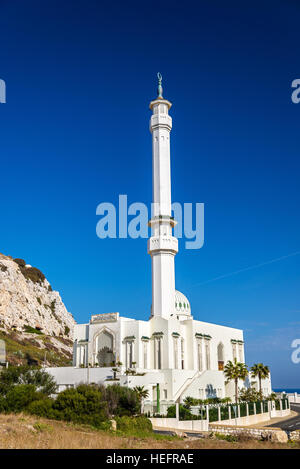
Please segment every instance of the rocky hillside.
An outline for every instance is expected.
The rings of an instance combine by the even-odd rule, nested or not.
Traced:
[[[53,290],[42,272],[38,269],[29,265],[23,259],[16,259],[0,254],[0,339],[6,338],[6,343],[12,353],[17,357],[19,352],[19,358],[26,357],[26,348],[36,348],[36,354],[32,349],[29,354],[32,358],[36,358],[39,363],[43,356],[49,364],[61,363],[60,358],[71,359],[73,330],[75,323],[73,316],[66,309],[58,292]],[[48,358],[52,356],[52,360],[47,359],[47,349],[48,353]],[[53,355],[57,355],[55,361]]]

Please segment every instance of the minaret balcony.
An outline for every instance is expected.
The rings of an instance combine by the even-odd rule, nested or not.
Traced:
[[[172,236],[159,236],[157,237],[153,236],[148,239],[148,253],[152,255],[153,253],[158,252],[164,252],[173,254],[177,254],[178,250],[178,239]]]
[[[168,130],[169,131],[171,131],[172,127],[172,117],[167,114],[155,114],[151,116],[150,123],[150,131],[152,132],[157,128],[164,128]]]

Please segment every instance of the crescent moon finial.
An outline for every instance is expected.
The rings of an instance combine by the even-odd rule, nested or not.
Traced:
[[[163,90],[162,85],[162,76],[160,72],[157,73],[158,83],[158,88],[157,90],[158,94],[158,98],[163,98],[162,94]]]

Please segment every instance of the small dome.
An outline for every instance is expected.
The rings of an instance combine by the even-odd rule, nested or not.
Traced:
[[[182,293],[176,290],[175,291],[175,313],[179,314],[190,315],[191,315],[191,310],[189,301],[186,296]]]

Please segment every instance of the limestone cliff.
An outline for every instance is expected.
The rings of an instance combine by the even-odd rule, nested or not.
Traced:
[[[41,330],[44,334],[67,337],[72,337],[73,329],[75,322],[71,314],[67,311],[58,292],[52,290],[51,286],[42,273],[37,269],[25,264],[21,259],[14,260],[0,253],[0,322],[10,329],[23,330],[27,326]]]
[[[0,329],[1,335],[6,334],[8,346],[11,339],[21,345],[23,340],[25,346],[27,341],[30,346],[30,340],[35,347],[49,350],[48,355],[63,353],[70,361],[72,350],[72,340],[75,321],[72,315],[67,310],[58,292],[53,290],[42,272],[38,269],[26,264],[23,259],[16,259],[0,254]],[[39,362],[42,355],[40,353]]]

